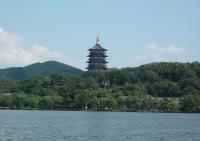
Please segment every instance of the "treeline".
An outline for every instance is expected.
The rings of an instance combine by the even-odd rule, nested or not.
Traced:
[[[142,66],[135,68],[127,68],[119,70],[111,70],[104,73],[102,72],[86,73],[80,77],[78,77],[67,75],[58,75],[54,74],[49,77],[36,77],[28,80],[20,81],[12,81],[4,80],[0,81],[0,107],[7,107],[13,109],[50,109],[83,110],[116,111],[150,111],[173,112],[200,112],[200,63],[196,62],[192,63],[156,63]]]

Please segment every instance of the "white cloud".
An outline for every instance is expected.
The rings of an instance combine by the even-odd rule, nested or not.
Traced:
[[[180,47],[174,44],[171,44],[164,47],[160,47],[156,44],[154,43],[152,43],[148,45],[147,46],[142,54],[140,54],[134,57],[134,62],[131,63],[135,65],[133,66],[138,66],[138,65],[150,63],[155,62],[162,62],[160,61],[167,62],[182,61],[183,57],[183,56],[186,52],[186,49],[182,47]]]
[[[36,44],[35,43],[32,47],[33,53],[38,59],[45,61],[51,59],[63,62],[64,61],[68,59],[70,58],[66,58],[62,53],[55,51],[48,50],[48,49],[40,45]]]
[[[75,62],[73,59],[65,57],[63,54],[57,51],[53,51],[48,49],[45,47],[38,44],[35,44],[31,47],[25,48],[21,46],[23,42],[23,38],[15,34],[6,32],[3,28],[0,27],[0,68],[10,67],[17,66],[23,66],[31,64],[37,62],[41,62],[50,60],[54,60],[62,62],[69,64]]]
[[[158,54],[163,54],[167,53],[172,54],[177,54],[184,53],[186,50],[185,49],[181,47],[177,47],[175,44],[171,44],[167,46],[162,48],[157,46],[156,44],[149,44],[146,49],[148,51]]]
[[[23,39],[19,36],[15,34],[6,32],[5,30],[4,32],[4,29],[0,27],[0,46],[14,47],[23,42]]]
[[[31,62],[31,63],[35,61],[36,61],[35,57],[29,52],[20,47],[17,46],[22,43],[23,43],[23,38],[15,34],[6,32],[3,28],[0,27],[0,67],[6,67],[14,65],[15,66],[19,65],[23,65],[27,64]]]
[[[158,45],[152,43],[148,45],[145,50],[145,54],[146,54],[145,56],[149,59],[153,61],[175,61],[179,55],[180,55],[186,52],[186,49],[185,49],[181,47],[176,46],[175,44],[171,44],[165,47],[158,47]]]
[[[3,28],[0,27],[0,33],[4,31]]]
[[[0,52],[1,50],[0,57],[0,61],[1,67],[6,67],[12,65],[16,66],[20,65],[24,65],[35,62],[36,60],[35,56],[31,54],[31,53],[27,51],[22,48],[12,47],[0,47]]]

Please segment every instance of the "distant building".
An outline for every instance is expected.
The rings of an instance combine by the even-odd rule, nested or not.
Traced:
[[[106,61],[106,57],[109,57],[106,55],[106,51],[108,51],[100,45],[98,36],[97,35],[96,45],[92,48],[89,49],[89,56],[88,54],[89,60],[86,62],[88,63],[88,67],[85,69],[88,69],[88,71],[105,71],[107,68],[106,64],[109,62]]]

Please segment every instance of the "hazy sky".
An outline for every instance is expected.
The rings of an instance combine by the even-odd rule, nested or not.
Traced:
[[[200,61],[200,0],[70,0],[0,0],[0,68],[15,66],[24,66],[36,62],[43,62],[47,60],[55,60],[84,69],[87,65],[86,63],[88,52],[87,50],[95,45],[97,33],[100,37],[101,45],[108,50],[108,67],[131,67],[152,62],[163,61],[174,61],[185,62]]]

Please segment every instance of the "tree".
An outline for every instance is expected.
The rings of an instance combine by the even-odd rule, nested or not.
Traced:
[[[186,95],[182,97],[181,96],[180,102],[181,106],[181,110],[184,112],[200,112],[200,93],[195,93],[187,95]]]
[[[37,96],[31,95],[27,98],[26,102],[26,106],[32,108],[38,108],[39,106],[39,97]]]
[[[40,101],[40,108],[45,109],[53,109],[53,101],[51,96],[45,96],[41,98]]]
[[[80,90],[82,91],[77,91],[77,94],[75,95],[74,102],[77,103],[77,107],[83,109],[81,110],[86,109],[88,108],[88,104],[90,104],[92,100],[93,95],[89,92],[91,91],[85,90]]]
[[[97,101],[98,99],[97,109],[101,111],[112,110],[116,109],[117,105],[117,103],[115,99],[111,97],[108,97],[104,98],[98,98]]]
[[[15,94],[13,97],[13,108],[19,109],[23,109],[25,105],[27,97],[25,94]]]
[[[170,112],[179,112],[180,111],[180,107],[179,103],[175,100],[172,100],[168,101],[168,102],[166,106],[167,106],[167,111]]]

